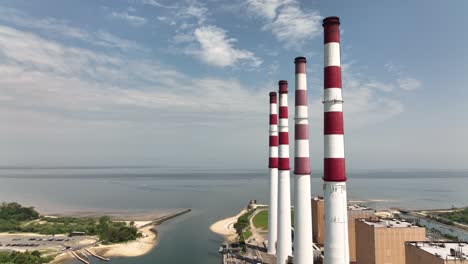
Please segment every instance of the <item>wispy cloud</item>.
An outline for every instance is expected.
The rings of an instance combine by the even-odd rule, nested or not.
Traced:
[[[377,81],[357,72],[345,64],[343,64],[343,94],[345,102],[346,115],[351,121],[352,127],[361,127],[370,124],[379,123],[389,119],[403,112],[404,110],[404,106],[400,98],[394,93],[395,87],[395,82],[393,81],[387,82]]]
[[[216,26],[201,26],[194,31],[195,39],[198,45],[186,49],[186,53],[194,55],[204,62],[211,65],[223,67],[236,65],[240,63],[245,63],[252,67],[257,67],[262,64],[262,60],[249,51],[235,48],[234,45],[237,40],[233,38],[229,38],[226,34],[226,31]]]
[[[407,71],[402,69],[402,66],[399,66],[391,62],[384,64],[384,67],[387,71],[388,72],[397,76],[397,83],[400,88],[407,91],[415,90],[421,88],[423,83],[419,80],[416,78],[409,76]]]
[[[418,80],[414,78],[399,78],[398,81],[399,86],[404,90],[414,90],[420,88],[422,85],[421,81]]]
[[[354,62],[344,62],[342,65],[342,72],[344,107],[346,126],[347,128],[356,129],[377,124],[390,119],[400,114],[404,111],[404,105],[401,99],[395,89],[397,86],[396,80],[387,81],[383,81],[376,79],[368,74],[364,74]],[[310,124],[318,124],[322,123],[323,115],[322,111],[310,111],[311,119],[316,119]],[[310,81],[314,87],[323,85],[323,80],[312,75]],[[322,107],[323,95],[322,91],[321,99],[316,99],[312,96],[311,107],[318,106]],[[323,65],[309,65],[313,67],[319,68]]]
[[[248,11],[262,18],[265,22],[263,29],[270,31],[275,36],[277,40],[283,43],[288,48],[300,48],[306,41],[319,35],[321,31],[321,17],[318,11],[314,10],[308,10],[301,8],[299,1],[293,0],[246,0],[246,4]]]
[[[275,19],[277,14],[277,10],[280,6],[286,2],[287,1],[281,0],[246,0],[246,4],[250,10],[251,11],[260,16],[266,18],[270,20],[274,20]]]
[[[213,25],[207,22],[209,18],[209,11],[207,7],[201,3],[195,0],[189,0],[182,4],[176,13],[179,25],[176,31],[177,32],[173,37],[172,42],[178,46],[185,54],[191,55],[203,62],[210,65],[220,67],[227,67],[246,66],[250,69],[260,66],[264,61],[258,57],[251,51],[235,47],[239,40],[229,36],[227,31],[219,26]]]
[[[119,19],[125,21],[134,26],[141,26],[147,23],[147,19],[143,17],[132,15],[131,15],[127,12],[112,12],[111,15],[114,18]]]
[[[162,4],[161,1],[151,0],[134,0],[132,1],[138,2],[145,5],[149,5],[155,7],[167,8],[171,9],[176,8],[178,7],[176,5],[172,5]]]
[[[187,3],[180,6],[179,7],[179,12],[177,12],[177,16],[181,19],[194,18],[197,20],[198,24],[203,24],[206,20],[209,13],[208,8],[204,5],[194,0],[190,0],[192,1],[187,1]]]
[[[0,5],[0,20],[25,28],[37,30],[40,32],[47,34],[48,37],[53,37],[57,36],[74,39],[98,46],[122,49],[123,50],[133,49],[138,50],[143,50],[145,49],[133,41],[127,40],[102,30],[95,32],[90,32],[70,25],[65,21],[49,17],[43,18],[36,18],[31,16],[24,12],[15,9],[2,7]]]

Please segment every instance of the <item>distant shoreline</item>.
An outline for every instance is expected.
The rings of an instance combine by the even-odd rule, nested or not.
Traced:
[[[77,240],[73,246],[75,252],[78,252],[83,255],[90,255],[85,249],[103,257],[133,257],[142,256],[148,253],[158,244],[159,240],[158,231],[154,228],[164,222],[191,211],[191,209],[180,210],[174,210],[156,211],[118,211],[104,210],[100,211],[94,210],[65,212],[61,213],[48,213],[43,216],[49,217],[98,218],[102,216],[109,216],[112,221],[119,222],[132,223],[143,236],[132,241],[107,245],[100,244],[96,236],[87,236]],[[56,245],[44,248],[42,249],[51,252],[46,254],[55,258],[49,264],[66,264],[76,259],[69,250],[61,252],[59,248],[64,248],[70,242],[65,242],[60,246]],[[0,237],[24,237],[20,241],[29,241],[31,237],[45,237],[43,238],[55,237],[65,239],[68,237],[64,234],[53,236],[34,233],[0,233]],[[28,248],[14,247],[11,250],[24,252]]]

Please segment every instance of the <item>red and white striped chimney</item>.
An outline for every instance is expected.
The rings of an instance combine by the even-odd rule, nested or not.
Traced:
[[[311,207],[310,172],[309,141],[308,105],[307,92],[306,65],[306,58],[302,57],[296,57],[295,61],[295,135],[294,180],[294,210],[295,214],[294,221],[294,264],[313,264],[312,230]]]
[[[288,256],[292,255],[291,228],[291,215],[290,192],[290,178],[289,145],[288,114],[288,82],[282,79],[279,83],[279,164],[278,213],[278,231],[277,254],[277,264],[287,264]]]
[[[348,224],[347,213],[347,201],[344,146],[343,115],[343,107],[340,58],[340,22],[338,17],[328,17],[323,20],[324,36],[324,149],[324,195],[325,217],[324,264],[349,264]]]
[[[269,128],[269,162],[270,186],[270,200],[268,220],[268,254],[276,254],[277,232],[277,222],[278,218],[277,214],[278,202],[278,119],[277,96],[276,92],[270,92],[270,105]]]

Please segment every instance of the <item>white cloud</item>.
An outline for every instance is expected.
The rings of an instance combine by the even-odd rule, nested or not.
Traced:
[[[409,91],[410,90],[414,90],[419,88],[422,86],[422,82],[416,79],[412,78],[399,78],[398,81],[399,86],[401,89]]]
[[[145,49],[133,41],[130,41],[101,30],[96,32],[89,32],[70,25],[65,21],[49,17],[45,18],[34,18],[23,12],[15,9],[0,7],[0,19],[18,26],[30,29],[34,29],[47,34],[47,37],[56,37],[57,35],[62,37],[71,38],[92,44],[98,46],[114,48],[118,48],[124,50],[132,49],[139,50],[143,50]]]
[[[397,82],[399,87],[404,90],[409,91],[417,89],[421,87],[423,83],[419,80],[413,77],[408,76],[408,71],[403,69],[402,68],[402,67],[395,64],[391,62],[384,64],[384,67],[387,71],[388,72],[397,76],[398,77]]]
[[[389,62],[384,65],[384,67],[388,72],[393,73],[401,73],[400,69],[393,63]]]
[[[362,86],[369,89],[374,89],[383,91],[387,92],[391,92],[392,91],[395,89],[395,85],[376,81],[369,81]]]
[[[266,22],[263,28],[265,30],[269,30],[280,42],[284,43],[287,48],[300,48],[306,41],[319,35],[321,31],[321,17],[318,11],[302,9],[299,2],[295,0],[246,0],[247,7],[250,12],[263,18]]]
[[[195,18],[198,22],[198,24],[202,24],[206,21],[208,14],[208,9],[202,4],[194,0],[190,0],[192,1],[188,1],[188,3],[184,4],[179,7],[179,11],[177,15],[179,19]]]
[[[81,48],[67,47],[55,42],[44,39],[36,35],[0,25],[0,55],[3,59],[0,64],[0,84],[2,88],[0,98],[6,102],[1,106],[9,111],[28,111],[55,116],[59,118],[83,120],[117,120],[133,122],[153,120],[173,122],[177,119],[186,122],[209,122],[210,118],[223,114],[228,119],[242,114],[248,119],[266,111],[256,103],[263,98],[267,91],[250,92],[237,79],[224,80],[213,78],[191,78],[180,72],[150,61],[136,61],[125,57],[105,55]],[[237,104],[240,99],[244,104]],[[192,116],[200,114],[197,119]]]
[[[196,39],[193,33],[182,33],[174,35],[173,39],[174,43],[178,44],[179,43],[189,43],[195,41],[196,41]]]
[[[396,116],[404,111],[404,106],[398,93],[394,93],[398,85],[396,80],[387,82],[376,80],[367,74],[363,74],[354,63],[342,63],[342,82],[343,86],[344,110],[345,119],[347,128],[356,129],[383,122]],[[318,111],[310,111],[311,118],[318,120],[322,120],[322,112]],[[321,100],[313,100],[312,105],[322,105]],[[322,80],[310,80],[316,83],[321,86]]]
[[[194,32],[195,39],[199,44],[195,47],[191,47],[186,50],[187,53],[194,55],[204,62],[211,65],[223,67],[228,66],[233,66],[240,63],[245,63],[250,66],[257,67],[262,64],[262,60],[249,51],[235,48],[233,45],[237,40],[233,38],[229,38],[226,34],[226,31],[216,26],[203,26],[196,29]]]
[[[137,44],[136,42],[123,39],[117,36],[105,31],[100,30],[98,31],[93,33],[93,38],[95,39],[90,40],[95,44],[101,46],[117,48],[124,50],[133,50],[146,51],[147,49]]]
[[[128,14],[128,12],[120,12],[122,13],[116,12],[112,12],[112,17],[115,18],[123,20],[129,23],[134,26],[141,26],[147,23],[147,19],[143,17],[132,15]]]
[[[246,3],[249,9],[253,12],[261,16],[271,20],[275,19],[277,9],[286,1],[282,0],[246,0]]]
[[[141,4],[148,5],[155,7],[168,8],[172,9],[173,8],[177,8],[176,6],[172,6],[164,4],[163,5],[160,1],[152,0],[136,0],[136,2],[140,2]]]
[[[220,67],[225,67],[229,66],[233,67],[240,66],[246,66],[250,69],[258,67],[264,62],[251,51],[235,47],[238,39],[228,36],[227,31],[220,27],[207,23],[209,16],[209,12],[205,5],[195,0],[188,0],[181,4],[174,15],[176,22],[170,24],[179,24],[172,39],[172,43],[176,45],[175,50],[181,50],[186,54],[191,55],[203,62],[210,65]],[[165,17],[161,21],[169,20]]]

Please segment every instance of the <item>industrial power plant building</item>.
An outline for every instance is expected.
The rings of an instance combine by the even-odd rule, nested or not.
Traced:
[[[358,241],[356,248],[356,255],[357,263],[362,264],[402,264],[409,263],[413,264],[413,262],[406,262],[405,249],[405,242],[410,241],[424,241],[426,238],[426,232],[425,228],[416,226],[410,223],[404,221],[393,219],[377,219],[360,219],[356,221],[356,241]]]
[[[370,208],[358,205],[348,205],[347,209],[348,219],[348,233],[349,249],[350,263],[356,263],[356,244],[355,223],[355,219],[370,218],[375,216],[375,210]],[[324,202],[322,197],[314,197],[312,200],[312,212],[313,234],[313,241],[318,245],[324,245]]]
[[[323,72],[323,135],[324,147],[323,198],[315,198],[311,200],[310,178],[309,105],[306,66],[307,61],[305,57],[296,57],[294,61],[295,80],[294,85],[294,135],[293,150],[294,196],[293,200],[294,214],[294,224],[291,223],[290,143],[289,136],[290,127],[288,101],[288,80],[278,81],[278,92],[269,93],[269,149],[268,164],[270,185],[268,225],[268,244],[267,253],[276,264],[284,264],[293,260],[294,264],[313,264],[314,260],[329,264],[402,264],[414,262],[406,262],[405,249],[405,242],[426,240],[425,228],[417,227],[403,220],[387,219],[382,220],[375,218],[375,210],[357,205],[348,205],[347,198],[343,112],[343,103],[341,71],[340,38],[340,21],[338,17],[328,17],[323,20],[323,55],[324,59]],[[323,255],[315,259],[313,242],[317,245],[323,247]]]
[[[459,264],[468,263],[468,243],[448,242],[436,242],[423,241],[419,242],[405,242],[406,262],[408,264]]]

